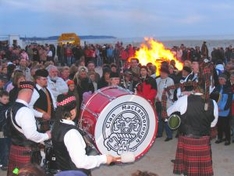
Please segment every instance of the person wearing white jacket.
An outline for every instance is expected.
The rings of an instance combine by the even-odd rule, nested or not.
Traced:
[[[68,91],[68,87],[66,83],[63,79],[58,76],[58,69],[57,67],[53,65],[50,65],[46,68],[49,74],[48,77],[48,87],[52,92],[53,95],[56,101],[58,95],[60,94],[67,93]]]

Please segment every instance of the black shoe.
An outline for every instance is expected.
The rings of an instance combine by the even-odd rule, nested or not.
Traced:
[[[161,135],[157,135],[156,138],[161,138],[163,136]]]
[[[230,145],[230,141],[226,141],[224,144],[225,146]]]
[[[2,166],[1,169],[3,171],[7,171],[8,170],[8,166]]]
[[[221,143],[222,142],[224,141],[222,139],[218,139],[214,142],[217,144]]]
[[[172,159],[171,162],[174,163],[175,163],[175,159]]]
[[[172,138],[166,138],[164,141],[166,142],[172,140]]]

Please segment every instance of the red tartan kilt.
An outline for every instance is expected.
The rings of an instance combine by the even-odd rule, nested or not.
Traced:
[[[183,174],[191,176],[213,176],[212,159],[211,153],[210,138],[209,136],[205,136],[198,139],[183,136],[179,136],[178,141],[176,156],[173,173],[176,174]]]
[[[13,170],[16,168],[20,169],[20,168],[26,164],[30,163],[31,157],[30,153],[31,149],[28,147],[23,147],[19,146],[11,145],[10,149],[9,158],[8,171],[8,175],[11,175]]]

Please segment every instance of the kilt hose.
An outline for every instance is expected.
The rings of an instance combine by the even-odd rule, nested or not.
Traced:
[[[26,164],[32,163],[32,159],[33,153],[31,148],[30,147],[26,147],[22,146],[11,145],[10,149],[9,158],[8,171],[7,175],[12,175],[13,170],[16,168],[20,169],[20,168]],[[37,162],[33,162],[33,163],[40,164],[40,163],[36,161]]]
[[[173,172],[175,174],[183,174],[189,176],[213,176],[212,159],[211,153],[210,136],[205,136],[198,138],[194,138],[183,136],[179,136],[178,141],[176,155]]]

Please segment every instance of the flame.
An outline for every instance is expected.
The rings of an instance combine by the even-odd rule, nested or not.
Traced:
[[[176,65],[175,66],[180,70],[182,70],[183,66],[183,63],[180,62],[168,48],[167,50],[163,44],[151,38],[150,39],[146,38],[145,39],[145,43],[142,43],[139,50],[137,50],[134,57],[138,58],[141,65],[147,65],[147,63],[151,63],[155,65],[157,70],[155,75],[159,75],[159,71],[161,66],[161,62],[164,61],[170,62],[171,60],[175,60]]]

